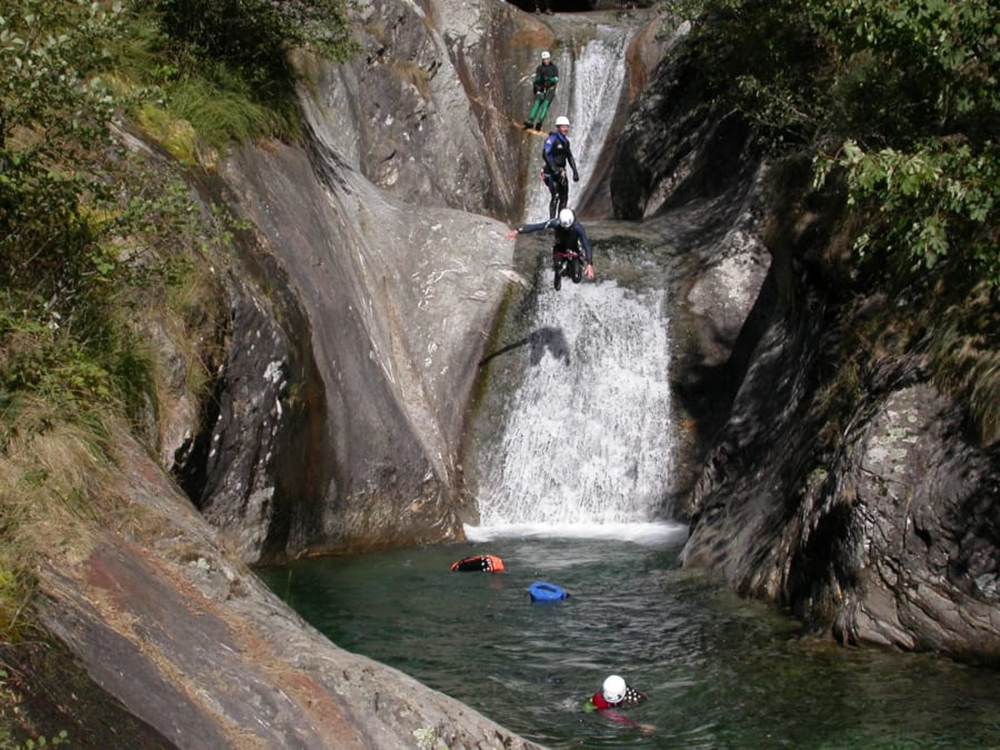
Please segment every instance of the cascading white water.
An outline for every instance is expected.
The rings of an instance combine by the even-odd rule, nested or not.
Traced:
[[[514,394],[505,431],[484,457],[479,490],[480,527],[465,527],[470,539],[484,539],[500,534],[612,535],[639,538],[684,532],[680,525],[653,523],[669,478],[671,450],[669,366],[669,342],[662,290],[638,294],[607,280],[574,286],[567,278],[560,293],[553,290],[549,270],[537,295],[529,364],[519,391]],[[593,174],[621,96],[626,67],[624,56],[631,30],[601,27],[599,35],[574,56],[569,52],[559,55],[561,86],[551,118],[567,113],[571,121],[571,143],[582,180],[570,186],[570,207]],[[525,222],[548,219],[549,192],[539,180],[529,186]],[[541,168],[541,139],[531,163]]]
[[[631,31],[627,29],[599,27],[600,34],[577,53],[566,51],[555,56],[561,79],[552,108],[546,119],[549,129],[553,129],[556,116],[567,115],[571,123],[569,138],[571,146],[581,177],[580,183],[570,183],[569,207],[574,207],[575,199],[581,196],[593,172],[621,97],[626,68],[624,57]],[[532,156],[532,178],[529,182],[529,194],[524,218],[526,222],[545,221],[548,217],[549,191],[538,176],[542,167],[542,142],[539,138],[536,156]]]
[[[481,526],[488,527],[517,525],[593,526],[648,522],[658,504],[669,475],[670,437],[669,339],[661,311],[665,294],[661,291],[637,295],[609,281],[593,286],[568,286],[558,293],[548,287],[539,294],[532,345],[536,355],[514,400],[506,431],[490,465],[480,497]]]

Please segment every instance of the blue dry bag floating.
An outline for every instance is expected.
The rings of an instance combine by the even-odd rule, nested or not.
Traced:
[[[529,588],[529,594],[533,602],[545,602],[556,601],[567,598],[568,594],[560,587],[554,584],[545,582],[534,582]]]

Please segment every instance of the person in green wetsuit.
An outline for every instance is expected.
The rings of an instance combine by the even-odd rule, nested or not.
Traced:
[[[528,118],[524,122],[525,129],[532,129],[541,130],[547,113],[555,93],[556,85],[558,81],[558,68],[552,61],[550,52],[544,50],[541,55],[541,64],[537,67],[533,83],[534,99]]]

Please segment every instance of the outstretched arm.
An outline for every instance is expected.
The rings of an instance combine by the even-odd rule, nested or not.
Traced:
[[[516,229],[509,231],[504,237],[509,240],[514,239],[518,234],[525,233],[530,233],[539,231],[556,226],[558,219],[552,219],[547,221],[532,224],[528,224]]]

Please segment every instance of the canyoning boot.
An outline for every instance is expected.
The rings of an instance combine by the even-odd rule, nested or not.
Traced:
[[[540,120],[535,123],[535,130],[537,131],[541,131],[542,129],[542,124],[543,124],[541,120]]]
[[[527,130],[531,130],[533,126],[533,122],[529,119],[525,119],[523,123],[524,125],[524,129]]]

